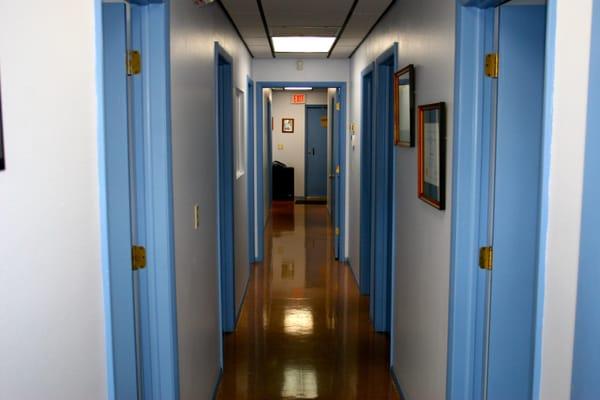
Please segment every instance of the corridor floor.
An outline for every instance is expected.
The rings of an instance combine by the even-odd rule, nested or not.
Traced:
[[[225,336],[224,371],[217,397],[224,400],[243,399],[261,400],[284,399],[400,399],[390,375],[388,365],[389,344],[387,336],[373,332],[370,321],[368,297],[360,296],[356,282],[350,269],[334,260],[331,223],[325,205],[297,205],[282,202],[273,204],[270,222],[265,232],[265,263],[256,265],[253,271],[236,332]]]

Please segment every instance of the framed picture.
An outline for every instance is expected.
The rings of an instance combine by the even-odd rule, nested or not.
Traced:
[[[422,200],[434,207],[440,210],[445,210],[446,148],[446,116],[445,103],[439,103],[419,106],[418,115],[419,128],[418,141],[418,197]]]
[[[4,151],[3,134],[3,129],[2,112],[2,108],[1,89],[0,91],[0,171],[5,169],[5,155]]]
[[[414,66],[411,64],[398,71],[394,75],[394,144],[399,146],[408,147],[415,147],[415,141],[415,79]]]
[[[282,133],[294,133],[294,119],[292,118],[282,118]]]

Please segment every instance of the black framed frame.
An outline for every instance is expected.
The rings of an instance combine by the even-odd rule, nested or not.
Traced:
[[[419,199],[440,210],[445,210],[446,172],[446,106],[444,102],[419,106],[418,165],[418,195]]]
[[[0,170],[4,170],[6,166],[5,157],[4,147],[3,130],[2,106],[1,90],[1,86],[0,88]]]

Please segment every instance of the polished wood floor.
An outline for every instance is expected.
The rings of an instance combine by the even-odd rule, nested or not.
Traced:
[[[361,297],[355,280],[348,266],[334,261],[331,225],[326,206],[320,205],[295,205],[291,203],[274,203],[266,234],[265,262],[254,267],[236,332],[225,336],[224,349],[224,370],[217,399],[245,399],[260,400],[285,399],[400,399],[390,375],[388,365],[389,345],[387,336],[373,332],[370,321],[368,297]]]

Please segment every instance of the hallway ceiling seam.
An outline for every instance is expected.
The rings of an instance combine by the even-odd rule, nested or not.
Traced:
[[[233,27],[237,34],[240,39],[251,57],[252,58],[254,58],[254,55],[242,35],[237,25],[233,19],[225,6],[222,2],[222,0],[216,0],[216,2],[220,7]]]
[[[363,38],[358,44],[348,57],[350,59],[353,57],[356,52],[366,40],[374,30],[376,27],[387,14],[391,8],[395,5],[396,1],[397,0],[392,0],[391,2],[375,22]]]
[[[270,49],[272,57],[272,58],[276,58],[276,54],[275,53],[271,34],[269,29],[261,0],[257,0],[257,4],[263,25],[266,34]]]
[[[327,58],[329,59],[331,56],[337,44],[344,32],[350,20],[353,15],[357,5],[358,4],[358,0],[354,0],[341,28],[340,29],[332,46],[328,53]]]

